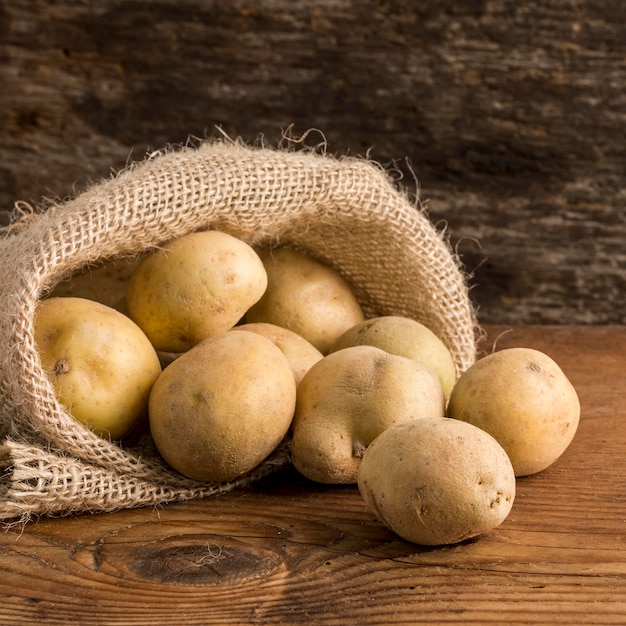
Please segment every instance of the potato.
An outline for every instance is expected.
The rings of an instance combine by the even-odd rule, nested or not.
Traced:
[[[128,286],[126,305],[130,316],[145,332],[157,350],[172,353],[184,352],[205,338],[230,329],[238,322],[248,308],[262,296],[267,285],[267,276],[260,258],[248,244],[226,233],[215,231],[202,231],[183,236],[150,253],[139,264],[132,274]]]
[[[284,247],[260,253],[268,278],[267,290],[257,303],[252,306],[246,315],[246,323],[266,322],[287,328],[300,335],[325,354],[332,343],[346,330],[364,319],[363,313],[349,285],[337,271],[298,251]]]
[[[294,413],[296,394],[295,378],[289,362],[281,350],[268,339],[254,333],[230,330],[202,341],[168,365],[154,385],[149,399],[149,419],[152,436],[157,449],[168,464],[186,477],[201,481],[230,481],[252,470],[274,450],[289,430]]]
[[[571,443],[578,426],[580,415],[579,399],[573,386],[559,367],[549,356],[537,350],[518,347],[499,351],[482,358],[464,372],[453,389],[448,408],[449,416],[471,423],[487,431],[497,439],[509,455],[517,476],[530,475],[544,470],[557,460]]]
[[[332,345],[329,352],[356,345],[371,345],[382,349],[390,353],[413,359],[428,366],[437,373],[441,380],[446,398],[448,398],[456,380],[456,367],[450,352],[438,336],[423,324],[411,318],[389,315],[366,320],[345,331]]]
[[[444,397],[440,380],[432,370],[413,360],[391,354],[372,346],[355,346],[332,353],[314,365],[303,378],[298,389],[296,408],[293,425],[292,460],[297,470],[309,479],[322,483],[336,484],[355,483],[361,458],[368,445],[385,429],[396,423],[422,417],[442,416],[444,409]]]
[[[322,353],[302,337],[290,330],[273,324],[265,323],[247,323],[235,327],[234,330],[247,330],[245,331],[256,333],[269,339],[285,354],[293,370],[296,381],[296,385],[299,385],[304,375],[315,363],[323,358]]]
[[[361,462],[358,475],[358,488],[365,502],[378,519],[405,540],[422,545],[436,545],[453,544],[477,536],[498,526],[509,515],[515,496],[515,479],[513,467],[505,451],[492,436],[471,424],[443,417],[414,420],[394,425],[383,432],[367,449]]]
[[[102,437],[117,440],[124,437],[143,420],[147,418],[148,398],[152,386],[162,371],[156,352],[146,336],[137,325],[121,313],[105,305],[88,299],[72,297],[56,297],[39,302],[35,318],[35,340],[44,370],[49,377],[59,401],[74,418]]]

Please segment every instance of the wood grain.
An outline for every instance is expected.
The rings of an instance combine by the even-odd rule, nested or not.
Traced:
[[[583,417],[574,441],[559,461],[542,473],[518,480],[518,491],[511,515],[499,528],[472,541],[449,547],[426,548],[404,542],[378,524],[364,505],[355,487],[326,487],[308,482],[291,469],[244,490],[195,502],[109,514],[44,520],[0,534],[0,624],[194,624],[504,624],[622,624],[626,622],[626,479],[622,468],[626,445],[622,384],[626,358],[626,327],[490,327],[484,350],[520,345],[546,350],[561,366],[579,391]]]
[[[338,1],[264,0],[255,3],[158,0],[154,2],[16,0],[0,5],[0,215],[4,223],[15,201],[40,202],[43,196],[64,198],[157,148],[193,137],[215,137],[219,126],[230,136],[276,145],[289,126],[297,137],[312,128],[307,143],[335,153],[367,154],[384,164],[394,163],[408,188],[414,188],[413,171],[433,221],[445,228],[472,278],[473,293],[483,323],[533,324],[538,323],[624,323],[626,280],[626,194],[623,182],[626,171],[626,5],[619,0],[531,0],[522,4],[513,0],[427,1],[414,4],[393,0]]]

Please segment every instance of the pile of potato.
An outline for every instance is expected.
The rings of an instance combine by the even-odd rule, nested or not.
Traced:
[[[40,301],[35,322],[35,342],[59,400],[75,418],[102,436],[121,441],[148,428],[160,454],[174,470],[197,481],[232,481],[262,463],[288,436],[291,440],[293,466],[310,480],[330,484],[357,484],[365,502],[379,519],[404,539],[425,545],[453,544],[498,526],[508,516],[514,500],[516,477],[542,471],[565,451],[577,430],[580,408],[576,392],[556,363],[543,353],[527,348],[502,349],[478,361],[457,379],[453,358],[441,340],[423,324],[405,317],[389,316],[366,319],[348,284],[339,273],[302,252],[284,247],[259,251],[229,234],[213,230],[188,234],[144,256],[129,280],[126,298],[115,308],[79,297],[53,297]]]

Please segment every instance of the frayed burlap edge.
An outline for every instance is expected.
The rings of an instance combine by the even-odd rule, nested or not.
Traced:
[[[17,450],[41,450],[42,458],[89,470],[90,474],[119,479],[116,489],[129,492],[118,496],[115,508],[132,507],[138,485],[153,485],[150,498],[163,501],[198,497],[207,492],[164,467],[161,459],[102,440],[76,422],[59,404],[41,368],[32,338],[35,303],[63,278],[83,268],[110,259],[132,257],[193,230],[216,227],[256,245],[293,245],[337,268],[348,279],[368,316],[394,314],[417,318],[437,332],[452,352],[459,374],[475,360],[476,321],[461,268],[443,236],[436,231],[423,212],[394,186],[382,167],[360,158],[335,158],[312,153],[253,148],[234,142],[215,142],[154,155],[63,204],[49,206],[43,214],[22,209],[22,215],[0,247],[0,260],[10,277],[1,289],[0,330],[3,336],[0,388],[0,417],[10,435],[3,447],[7,467],[0,483],[0,519],[15,515],[20,518],[85,510],[110,510],[110,498],[86,496],[87,483],[67,482],[62,496],[47,480],[42,481],[55,504],[45,503],[41,491],[31,491],[31,504],[20,503],[17,494],[29,492],[6,485],[18,476]],[[77,484],[82,484],[83,494],[77,494]]]
[[[172,479],[172,472],[164,468],[163,481],[135,479],[129,483],[126,477],[113,470],[108,470],[53,451],[45,446],[19,442],[7,438],[0,446],[0,520],[7,528],[28,522],[39,516],[65,516],[78,513],[102,513],[182,501],[223,494],[238,488],[246,487],[290,465],[289,442],[285,442],[257,468],[236,480],[222,483],[201,483],[179,478]]]

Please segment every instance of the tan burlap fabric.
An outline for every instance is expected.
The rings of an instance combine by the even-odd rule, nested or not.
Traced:
[[[224,230],[254,245],[295,245],[336,268],[348,279],[368,315],[408,315],[430,326],[450,348],[460,373],[475,359],[475,318],[464,277],[445,239],[402,190],[398,190],[384,170],[366,159],[328,157],[311,151],[258,148],[223,141],[161,153],[121,172],[117,177],[95,185],[72,200],[23,219],[0,244],[0,418],[5,437],[0,449],[0,520],[28,520],[33,516],[88,511],[106,511],[192,498],[222,492],[251,481],[289,463],[288,444],[248,476],[230,485],[201,484],[183,478],[165,466],[147,440],[127,449],[102,439],[77,423],[59,404],[40,363],[33,339],[33,319],[36,302],[63,279],[81,269],[106,260],[134,256],[191,231],[210,228]]]

